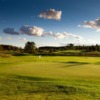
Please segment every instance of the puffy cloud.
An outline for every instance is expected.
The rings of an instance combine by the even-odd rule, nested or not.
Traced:
[[[68,38],[72,38],[83,39],[81,36],[69,33],[65,32],[61,32],[63,33],[59,32],[58,33],[48,32],[44,31],[44,29],[40,27],[34,26],[25,25],[25,26],[20,27],[20,28],[19,32],[15,32],[14,29],[15,28],[8,28],[4,29],[4,32],[7,34],[15,35],[13,34],[18,35],[24,34],[32,36],[44,37],[49,36],[54,37],[56,39],[61,39]],[[24,38],[19,38],[19,40],[23,41],[27,40]],[[9,38],[10,41],[12,38],[11,36],[7,38]]]
[[[32,26],[24,25],[26,26],[22,26],[20,29],[21,34],[24,34],[36,36],[42,36],[43,34],[44,29],[40,27]]]
[[[48,10],[43,12],[39,14],[40,19],[41,18],[48,19],[60,20],[61,19],[62,11],[57,11],[54,9],[50,9]]]
[[[100,30],[100,18],[97,19],[93,20],[95,21],[86,21],[82,24],[84,25],[80,25],[85,28],[90,28],[95,29],[98,33]]]
[[[14,35],[19,35],[19,33],[18,32],[13,29],[15,28],[5,28],[3,31],[4,33]]]
[[[25,26],[20,27],[20,28],[19,32],[17,32],[13,29],[15,28],[5,28],[3,31],[4,33],[14,35],[18,35],[23,34],[37,36],[42,36],[44,33],[44,29],[40,27],[32,26],[25,25]]]
[[[44,36],[51,36],[55,38],[56,39],[61,39],[65,38],[65,35],[62,33],[58,33],[48,32],[44,34],[46,35]]]
[[[63,33],[57,33],[52,35],[57,39],[61,39],[69,37],[70,35],[71,34],[65,32]]]
[[[66,35],[62,33],[58,33],[54,34],[54,37],[57,39],[62,39],[66,37]]]
[[[53,37],[56,39],[61,39],[68,38],[72,38],[83,39],[81,36],[69,33],[65,32],[62,33],[58,32],[60,33],[55,33],[55,34],[51,32],[49,32],[45,34]]]

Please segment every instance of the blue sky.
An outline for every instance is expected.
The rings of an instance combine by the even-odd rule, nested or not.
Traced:
[[[68,43],[81,44],[100,44],[100,0],[0,0],[0,44],[8,44],[23,47],[27,41],[33,41],[35,42],[37,46],[56,46],[67,45]]]

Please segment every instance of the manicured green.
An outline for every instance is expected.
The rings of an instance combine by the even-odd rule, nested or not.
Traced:
[[[8,58],[0,58],[0,100],[100,100],[100,58],[98,57],[82,57],[60,56],[43,56],[40,58],[37,56],[18,56],[14,57],[12,56]]]

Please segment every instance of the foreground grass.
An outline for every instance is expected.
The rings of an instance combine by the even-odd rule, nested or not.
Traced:
[[[19,56],[21,57],[1,58],[0,59],[0,100],[100,100],[100,66],[100,61],[98,57],[62,57],[56,56],[58,57],[52,57],[46,56],[39,59],[38,56]]]

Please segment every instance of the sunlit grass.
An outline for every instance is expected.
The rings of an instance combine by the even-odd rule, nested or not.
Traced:
[[[37,56],[17,56],[19,57],[4,58],[0,58],[0,100],[100,100],[100,61],[99,57],[71,57],[51,56],[42,56],[42,58],[40,58]]]

